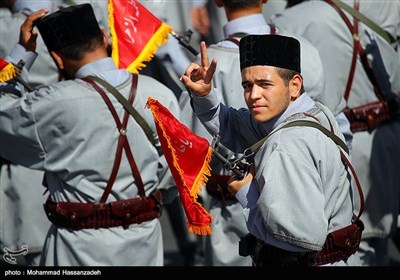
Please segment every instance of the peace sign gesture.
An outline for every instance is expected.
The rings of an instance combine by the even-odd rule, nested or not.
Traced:
[[[206,45],[204,41],[200,42],[201,66],[195,63],[191,63],[186,69],[185,73],[181,77],[180,79],[187,89],[191,91],[198,96],[205,96],[209,94],[211,90],[212,83],[212,78],[215,72],[217,63],[216,58],[212,58],[211,65],[209,63],[207,50]]]

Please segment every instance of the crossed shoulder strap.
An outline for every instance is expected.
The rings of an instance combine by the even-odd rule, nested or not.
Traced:
[[[89,76],[81,79],[92,85],[94,88],[101,96],[105,102],[111,113],[118,129],[120,133],[118,140],[117,149],[114,162],[110,176],[105,189],[99,203],[105,203],[110,193],[118,172],[120,166],[123,150],[125,153],[131,168],[132,174],[135,179],[138,189],[139,194],[142,198],[146,196],[145,191],[144,184],[137,165],[134,159],[130,145],[127,139],[126,131],[129,118],[129,113],[131,113],[125,106],[129,104],[129,108],[133,108],[132,105],[136,94],[137,84],[137,75],[133,75],[132,84],[129,101],[124,98],[116,89],[101,79],[93,76]],[[100,83],[102,85],[107,85],[106,88],[112,92],[117,98],[119,100],[117,96],[122,97],[125,104],[124,106],[126,110],[122,121],[120,120],[116,111],[111,101],[103,89],[95,83],[95,81]]]
[[[93,86],[93,81],[97,82],[98,83],[104,87],[117,98],[118,101],[122,104],[126,111],[128,111],[133,117],[141,127],[145,133],[148,139],[152,144],[154,147],[156,142],[155,140],[151,129],[147,122],[145,120],[137,111],[122,95],[117,89],[104,80],[98,77],[94,76],[87,76],[84,80],[92,84]],[[135,91],[136,93],[137,82],[138,78],[137,75],[134,75],[133,78],[134,79]]]

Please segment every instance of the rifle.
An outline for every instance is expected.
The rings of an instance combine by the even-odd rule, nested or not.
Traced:
[[[249,171],[250,167],[250,163],[246,161],[242,161],[242,158],[236,159],[230,160],[232,159],[227,159],[222,155],[218,152],[219,148],[222,147],[226,149],[228,149],[220,143],[220,136],[216,133],[213,138],[213,141],[211,146],[213,155],[223,163],[225,168],[228,170],[232,171],[234,173],[238,180],[240,180],[244,179],[247,175]]]
[[[175,31],[170,32],[173,37],[177,39],[180,45],[181,45],[191,52],[195,57],[196,55],[197,57],[198,53],[190,44],[191,35],[194,33],[189,29],[188,29],[184,37],[181,36],[174,32]]]

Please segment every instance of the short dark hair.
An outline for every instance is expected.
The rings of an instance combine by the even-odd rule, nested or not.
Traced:
[[[81,42],[70,45],[67,46],[58,51],[58,52],[64,56],[69,59],[78,60],[84,59],[83,58],[85,54],[86,53],[91,52],[103,44],[103,37],[101,36],[97,36],[85,42]]]
[[[258,7],[260,0],[223,0],[224,5],[228,8],[232,10],[237,10],[245,8]]]
[[[279,76],[283,79],[285,86],[288,86],[289,82],[293,79],[293,77],[297,74],[301,76],[301,74],[293,70],[282,68],[276,67],[277,72]],[[301,87],[300,94],[302,94],[305,90],[304,91],[304,86],[303,83]]]

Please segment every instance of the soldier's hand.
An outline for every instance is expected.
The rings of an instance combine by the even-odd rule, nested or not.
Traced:
[[[209,31],[211,24],[210,25],[210,20],[208,12],[207,7],[203,6],[204,7],[192,7],[190,11],[190,16],[192,23],[193,27],[202,35],[204,36],[208,36],[209,35]]]
[[[48,9],[41,9],[37,11],[30,14],[25,20],[21,26],[20,31],[19,44],[23,46],[26,49],[33,52],[36,50],[36,44],[37,46],[36,40],[38,35],[36,30],[34,28],[37,23],[42,17],[48,13]]]
[[[212,82],[212,78],[215,72],[216,68],[217,62],[215,58],[209,64],[207,49],[206,45],[204,41],[200,42],[201,66],[195,63],[191,63],[187,68],[184,74],[180,79],[187,89],[191,90],[195,94],[198,96],[205,96],[209,94],[211,90]]]
[[[251,182],[253,179],[255,172],[254,164],[251,164],[247,176],[241,180],[237,180],[237,176],[233,176],[229,179],[228,184],[228,190],[230,193],[235,194],[245,185]]]

